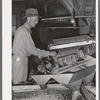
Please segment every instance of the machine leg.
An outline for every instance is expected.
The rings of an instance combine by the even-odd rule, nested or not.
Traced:
[[[80,93],[78,92],[80,91],[73,91],[72,96],[72,100],[76,100]]]
[[[46,89],[47,87],[46,83],[45,85],[40,85],[41,90],[42,89]]]

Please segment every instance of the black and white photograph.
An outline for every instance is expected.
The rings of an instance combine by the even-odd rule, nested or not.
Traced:
[[[99,0],[11,0],[11,9],[10,13],[11,19],[11,26],[9,26],[10,30],[10,45],[10,53],[6,58],[10,55],[10,64],[5,63],[6,67],[11,67],[10,72],[11,74],[9,79],[11,88],[10,97],[12,98],[9,100],[97,100],[98,93],[97,92],[97,84],[98,80],[97,76],[98,72],[97,41],[97,35],[98,37],[97,29],[98,25],[97,24],[97,7],[98,9],[97,2]]]

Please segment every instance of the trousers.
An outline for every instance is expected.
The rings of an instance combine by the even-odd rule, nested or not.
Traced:
[[[19,84],[21,82],[25,82],[27,78],[28,68],[28,58],[26,57],[15,55],[13,55],[12,60],[12,80],[13,84]]]

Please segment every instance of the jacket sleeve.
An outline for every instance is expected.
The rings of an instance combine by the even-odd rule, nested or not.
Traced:
[[[49,56],[49,51],[41,50],[38,48],[36,48],[34,43],[31,37],[30,33],[28,34],[27,35],[26,40],[27,38],[26,43],[27,41],[27,48],[29,53],[30,51],[30,53],[39,57],[44,57]]]

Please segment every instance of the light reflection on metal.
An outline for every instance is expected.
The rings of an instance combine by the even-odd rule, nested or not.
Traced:
[[[73,24],[75,23],[75,19],[73,18],[69,21]]]
[[[92,40],[87,41],[89,42],[85,41],[75,43],[65,44],[60,45],[52,46],[48,49],[53,50],[59,49],[72,47],[79,46],[81,46],[91,44],[96,43],[96,41]]]

